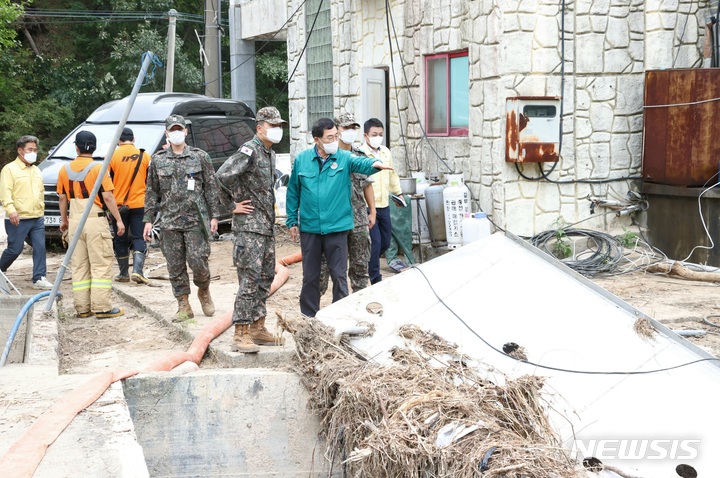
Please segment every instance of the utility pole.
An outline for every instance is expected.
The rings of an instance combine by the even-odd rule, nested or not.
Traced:
[[[175,51],[175,37],[177,16],[177,12],[174,8],[168,11],[169,23],[167,46],[167,58],[166,71],[165,92],[172,92],[173,90],[174,73]]]
[[[222,98],[222,83],[220,61],[220,36],[221,32],[219,23],[220,17],[220,0],[205,0],[205,25],[204,46],[207,62],[204,66],[205,92],[207,96],[218,98]]]

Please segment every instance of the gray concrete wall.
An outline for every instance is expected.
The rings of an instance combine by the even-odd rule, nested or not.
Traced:
[[[323,456],[325,445],[318,439],[319,419],[307,409],[307,394],[297,374],[259,369],[249,370],[229,369],[202,371],[181,376],[153,374],[127,379],[124,383],[125,394],[138,438],[143,448],[150,476],[256,477],[261,476],[288,477],[326,477],[330,466]]]

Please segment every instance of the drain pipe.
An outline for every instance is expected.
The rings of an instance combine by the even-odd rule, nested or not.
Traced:
[[[44,310],[46,312],[50,311],[54,300],[57,294],[65,272],[71,260],[73,253],[96,197],[98,193],[103,179],[107,173],[114,150],[113,148],[109,148],[103,161],[102,166],[92,190],[89,194],[88,200],[74,235],[70,242],[64,259],[56,276],[56,280],[50,293],[50,298]],[[143,60],[141,70],[136,80],[124,112],[119,122],[110,144],[115,145],[118,143],[121,133],[126,123],[149,67],[152,60],[155,56],[154,53],[148,51],[143,56]]]
[[[50,295],[50,291],[45,291],[35,295],[29,299],[18,314],[15,323],[14,323],[10,332],[4,349],[0,358],[0,367],[4,367],[6,363],[13,341],[21,324],[23,319],[33,304],[39,300]]]

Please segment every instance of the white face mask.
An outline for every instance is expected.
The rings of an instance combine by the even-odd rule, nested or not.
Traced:
[[[357,138],[357,130],[353,129],[343,131],[340,135],[340,139],[344,142],[343,143],[350,145],[354,143]]]
[[[266,136],[269,141],[275,144],[279,143],[282,139],[283,135],[283,128],[279,127],[272,127],[266,129]]]
[[[382,136],[371,136],[373,137],[369,137],[369,142],[370,146],[374,149],[377,149],[382,145],[384,137]]]
[[[170,142],[174,145],[182,145],[185,141],[186,135],[184,131],[172,131],[168,133],[168,138]]]
[[[35,152],[27,152],[29,153],[24,153],[23,158],[27,164],[34,164],[36,161],[37,157],[37,153]]]
[[[334,141],[334,142],[326,144],[322,143],[323,148],[325,152],[329,155],[331,155],[336,153],[338,149],[339,143],[338,141]]]

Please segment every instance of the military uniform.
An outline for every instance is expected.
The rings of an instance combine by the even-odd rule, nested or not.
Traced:
[[[250,324],[266,317],[266,303],[274,276],[275,258],[274,226],[275,220],[275,203],[274,188],[275,154],[273,150],[266,147],[256,134],[253,139],[247,142],[221,166],[217,173],[223,202],[229,210],[235,209],[235,204],[249,199],[254,210],[247,214],[234,214],[232,228],[234,235],[234,264],[237,269],[239,287],[237,292],[232,322],[236,324]]]
[[[158,226],[162,233],[160,243],[161,249],[166,259],[169,276],[175,298],[190,295],[190,288],[186,262],[193,272],[193,282],[200,289],[207,290],[210,282],[210,274],[208,261],[210,253],[210,219],[219,217],[219,197],[215,174],[208,154],[203,150],[186,145],[182,153],[177,154],[169,147],[154,154],[149,166],[146,189],[144,222],[154,222],[157,212],[161,213]]]

